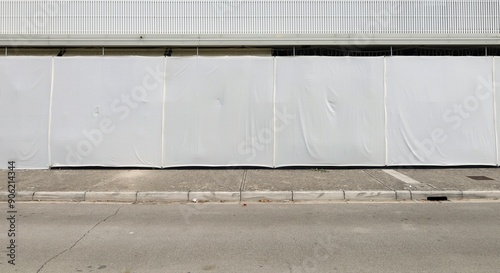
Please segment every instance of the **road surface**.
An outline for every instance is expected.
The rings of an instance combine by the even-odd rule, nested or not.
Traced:
[[[19,203],[16,221],[16,266],[8,264],[7,216],[0,220],[0,237],[1,249],[0,272],[129,272],[376,272],[500,272],[500,202],[487,202],[481,203],[461,202],[417,203],[402,203],[262,204],[133,204],[57,203]],[[7,214],[6,203],[1,203],[2,210]]]

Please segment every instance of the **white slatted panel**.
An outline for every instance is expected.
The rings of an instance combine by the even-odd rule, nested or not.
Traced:
[[[0,1],[0,34],[24,34],[28,35],[71,34],[77,35],[92,34],[171,34],[175,35],[190,34],[434,34],[498,34],[500,30],[500,2],[496,0],[316,0],[177,0],[170,1],[160,0],[118,0],[90,1],[74,0],[56,1],[14,0]]]

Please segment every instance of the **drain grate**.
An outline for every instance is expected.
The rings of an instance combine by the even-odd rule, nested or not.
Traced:
[[[466,176],[469,178],[475,180],[494,180],[494,179],[484,176]]]
[[[430,196],[426,198],[428,199],[426,200],[431,201],[446,201],[449,199],[445,196]]]

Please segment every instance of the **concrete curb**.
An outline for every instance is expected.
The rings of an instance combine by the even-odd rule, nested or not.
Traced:
[[[394,191],[345,191],[345,200],[348,201],[396,201],[396,192]]]
[[[396,190],[395,192],[396,196],[396,200],[399,201],[408,201],[412,200],[412,194],[410,190]]]
[[[293,201],[344,201],[345,199],[344,191],[293,191]]]
[[[293,195],[292,191],[250,191],[248,192],[242,192],[241,195],[241,201],[256,201],[260,202],[275,201],[292,201],[293,199]]]
[[[80,202],[85,200],[85,192],[35,192],[33,196],[33,201],[71,201]]]
[[[87,192],[85,195],[85,199],[83,200],[90,202],[136,202],[137,200],[137,196],[138,192]]]
[[[184,202],[189,200],[188,197],[188,193],[187,191],[185,192],[138,192],[137,195],[137,202]]]
[[[192,202],[194,198],[198,201],[220,202],[229,201],[227,202],[234,201],[240,201],[240,192],[188,192],[188,200]]]
[[[488,191],[482,191],[470,190],[466,191],[450,190],[416,191],[407,190],[385,191],[340,191],[257,191],[235,192],[190,192],[184,191],[170,192],[78,192],[22,191],[16,192],[15,201],[42,201],[91,202],[191,202],[195,197],[197,201],[206,202],[236,202],[240,201],[251,202],[292,201],[296,202],[305,201],[410,201],[437,200],[500,200],[500,190]],[[0,201],[6,202],[8,199],[9,192],[0,192]]]
[[[500,191],[474,191],[470,190],[472,191],[463,191],[462,193],[463,199],[471,199],[469,200],[478,199],[490,199],[499,200],[500,198]]]

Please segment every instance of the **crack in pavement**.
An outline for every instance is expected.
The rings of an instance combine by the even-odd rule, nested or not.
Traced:
[[[240,188],[240,192],[245,190],[246,182],[247,172],[246,168],[243,172],[242,181],[241,179]]]
[[[240,185],[239,194],[240,192],[240,204],[242,201],[242,193],[245,189],[246,183],[247,170],[245,169],[244,168],[242,179]]]
[[[108,220],[110,218],[116,215],[119,211],[119,210],[128,205],[124,205],[116,209],[116,211],[112,214],[100,221],[91,228],[82,236],[72,245],[68,248],[59,253],[48,260],[37,270],[37,273],[41,272],[45,265],[46,265],[53,260],[54,260],[60,256],[61,255],[75,247],[83,238],[99,225],[104,222]]]

